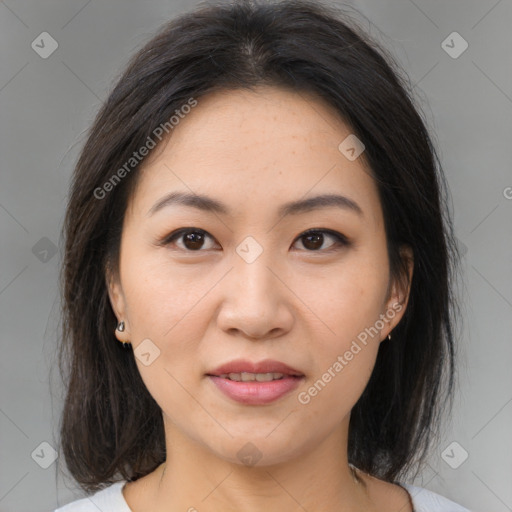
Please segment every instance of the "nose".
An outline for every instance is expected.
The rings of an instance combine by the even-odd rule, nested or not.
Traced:
[[[239,257],[234,258],[234,268],[227,274],[222,284],[222,299],[217,319],[218,327],[230,334],[243,336],[252,339],[274,338],[283,335],[291,329],[294,320],[291,301],[293,294],[286,286],[286,279],[267,256],[265,250],[256,260],[250,263]]]

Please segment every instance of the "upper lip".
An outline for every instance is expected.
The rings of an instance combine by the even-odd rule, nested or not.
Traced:
[[[223,364],[210,372],[207,375],[219,376],[224,374],[245,372],[250,373],[282,373],[286,375],[299,376],[304,376],[301,372],[288,365],[279,361],[268,359],[257,362],[253,362],[241,359],[237,359]]]

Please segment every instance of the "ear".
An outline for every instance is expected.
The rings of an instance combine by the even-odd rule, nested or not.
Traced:
[[[116,338],[120,341],[125,342],[129,342],[130,334],[126,310],[126,302],[120,281],[120,278],[118,272],[113,271],[108,267],[105,272],[105,279],[110,302],[118,323],[124,320],[125,324],[125,328],[124,331],[119,331],[115,329]]]
[[[402,245],[399,251],[406,270],[397,278],[393,280],[390,287],[390,291],[386,300],[384,314],[387,319],[384,327],[381,332],[381,340],[384,341],[391,332],[398,324],[402,318],[406,310],[409,298],[412,280],[414,264],[414,256],[412,248],[408,245]]]

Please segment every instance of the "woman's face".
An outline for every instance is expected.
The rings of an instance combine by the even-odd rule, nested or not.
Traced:
[[[371,375],[380,343],[398,322],[405,311],[407,296],[390,283],[384,224],[377,188],[350,138],[339,148],[351,132],[326,105],[310,97],[272,88],[260,88],[258,92],[238,91],[215,93],[198,99],[198,103],[174,128],[167,144],[144,160],[140,181],[126,213],[121,244],[119,280],[112,281],[108,292],[118,319],[126,322],[125,332],[116,332],[118,339],[132,343],[141,377],[163,412],[167,435],[172,430],[223,459],[239,463],[261,457],[260,465],[282,462],[314,449],[335,432],[347,427],[350,411],[362,393]],[[296,370],[296,375],[277,366],[218,368],[237,359],[256,364],[265,360],[280,362]],[[155,207],[172,192],[186,198]],[[285,214],[285,205],[312,201],[310,207],[289,207]],[[313,198],[336,195],[341,197],[321,203]],[[208,196],[208,201],[199,201],[197,196]]]

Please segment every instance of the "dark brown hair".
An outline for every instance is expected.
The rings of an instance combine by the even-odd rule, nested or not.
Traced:
[[[454,381],[456,302],[452,292],[458,253],[446,198],[446,187],[439,160],[419,108],[414,106],[412,88],[390,55],[367,36],[345,12],[318,2],[302,1],[260,2],[208,3],[167,23],[132,59],[95,118],[73,174],[64,225],[65,252],[61,275],[62,299],[62,337],[59,347],[59,365],[67,392],[60,426],[60,441],[68,470],[84,490],[91,493],[122,478],[133,481],[149,473],[166,459],[162,412],[142,381],[131,349],[125,350],[115,336],[116,319],[107,294],[106,271],[118,271],[120,240],[125,210],[139,176],[138,164],[100,199],[96,192],[144,145],[157,127],[167,122],[174,112],[190,100],[218,90],[249,89],[265,84],[315,96],[327,103],[365,144],[364,157],[377,183],[384,216],[391,277],[405,280],[406,265],[398,250],[405,243],[414,251],[414,270],[407,309],[390,342],[381,343],[371,379],[351,413],[348,450],[349,462],[367,473],[390,482],[406,474],[416,463],[420,469],[437,430],[446,404],[452,405]]]

